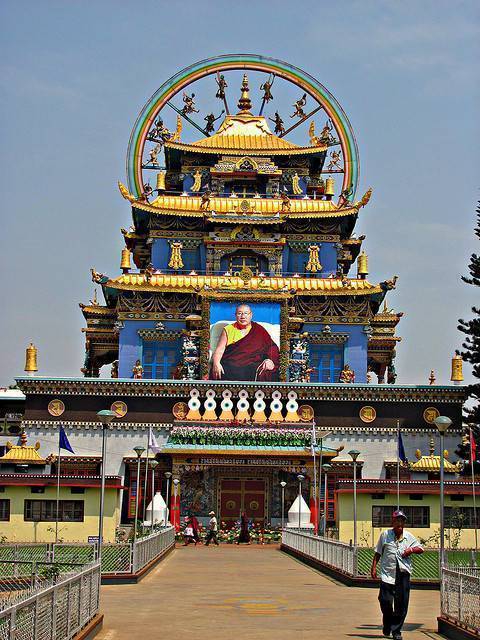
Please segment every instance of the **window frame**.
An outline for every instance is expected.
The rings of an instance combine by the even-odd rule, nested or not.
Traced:
[[[461,529],[475,529],[475,511],[473,506],[445,506],[445,528],[455,529],[459,527],[452,526],[450,521],[451,515],[452,510],[462,513],[468,516],[466,520],[462,525]],[[480,527],[480,517],[479,510],[477,507],[477,527]]]
[[[410,528],[430,528],[431,517],[429,505],[405,505],[400,507],[407,517],[407,526]],[[372,527],[377,528],[391,527],[392,514],[396,507],[392,505],[372,505],[371,518]],[[422,522],[418,523],[418,515],[423,514],[421,517]],[[374,512],[378,509],[378,515]]]
[[[345,348],[344,344],[329,344],[316,343],[310,344],[309,353],[310,365],[316,369],[312,374],[310,378],[312,382],[325,383],[334,383],[339,382],[339,377],[344,365],[345,355]],[[324,354],[328,355],[328,380],[323,378],[325,369],[322,362]],[[335,366],[335,356],[340,356],[340,362],[339,367]]]
[[[24,522],[56,522],[56,500],[40,500],[24,499]],[[83,500],[59,500],[59,522],[84,522],[85,504]],[[73,517],[66,517],[71,515]]]
[[[10,509],[11,507],[9,498],[1,498],[0,501],[0,522],[9,522],[10,520]]]

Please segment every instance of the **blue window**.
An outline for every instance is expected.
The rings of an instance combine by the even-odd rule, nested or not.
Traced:
[[[310,378],[312,382],[334,383],[339,381],[339,377],[343,367],[343,345],[329,345],[314,344],[310,346],[310,365],[314,370]]]
[[[171,379],[175,368],[179,362],[180,358],[180,348],[179,341],[167,342],[145,342],[143,344],[142,357],[143,377],[149,379]]]

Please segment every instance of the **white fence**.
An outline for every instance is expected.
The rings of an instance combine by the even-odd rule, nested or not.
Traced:
[[[339,570],[351,576],[357,576],[357,557],[355,548],[345,543],[296,531],[285,529],[282,533],[282,545]]]
[[[48,640],[52,638],[56,640],[70,640],[95,617],[99,610],[100,566],[98,562],[80,568],[74,573],[52,578],[50,584],[33,582],[30,588],[14,598],[15,602],[0,610],[0,640]]]
[[[118,575],[136,573],[155,558],[163,553],[175,544],[175,534],[174,527],[170,526],[161,529],[146,537],[137,539],[136,543],[131,542],[119,543],[106,543],[102,545],[101,569],[103,574],[114,574]],[[95,561],[98,556],[97,544],[77,543],[24,543],[5,543],[0,545],[0,561],[14,561],[18,563],[39,562],[61,564],[85,564]],[[0,565],[0,581],[4,575],[5,570]]]
[[[441,609],[442,617],[445,617],[458,624],[477,632],[480,627],[480,571],[474,568],[463,568],[458,567],[454,569],[443,568],[441,579]]]

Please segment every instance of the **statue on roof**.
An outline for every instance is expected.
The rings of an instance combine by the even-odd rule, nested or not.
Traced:
[[[183,98],[184,106],[181,111],[184,116],[191,113],[199,113],[199,110],[194,107],[196,107],[194,97],[195,99],[195,95],[193,92],[190,97],[186,92],[183,92]]]
[[[267,103],[274,98],[271,92],[271,88],[273,84],[274,79],[270,81],[270,75],[268,79],[263,83],[260,86],[260,90],[264,92],[263,99],[264,102]]]
[[[200,210],[204,211],[208,210],[210,204],[210,200],[211,192],[207,189],[202,195],[201,199]]]
[[[155,123],[152,132],[152,136],[159,139],[163,142],[170,139],[172,135],[170,131],[164,126],[163,120],[160,116]]]
[[[286,212],[290,211],[291,207],[290,199],[289,199],[288,195],[284,192],[280,193],[280,197],[282,201],[281,206],[281,210],[282,212]]]
[[[222,115],[224,113],[224,109],[222,109],[222,110],[218,117],[215,117],[213,113],[207,114],[204,119],[207,123],[205,129],[206,133],[210,133],[214,131],[214,122],[218,120]]]
[[[284,134],[285,132],[284,122],[277,111],[276,111],[273,119],[269,117],[269,118],[275,125],[274,133],[279,136]]]
[[[156,146],[152,148],[149,152],[149,162],[154,165],[158,165],[158,155],[161,149],[161,145],[157,144]]]
[[[307,96],[305,92],[302,97],[294,103],[293,107],[295,108],[295,112],[289,117],[292,118],[297,117],[301,118],[305,118],[306,116],[305,112],[304,112],[303,108],[306,104],[307,100]]]
[[[348,364],[345,364],[340,374],[339,381],[341,383],[345,383],[349,384],[355,382],[355,374]]]
[[[333,129],[333,126],[331,120],[328,120],[322,130],[320,134],[320,141],[325,144],[330,144],[334,139],[331,133]]]
[[[341,158],[341,150],[338,151],[334,150],[330,152],[330,161],[327,167],[327,170],[330,171],[337,169],[338,170],[342,170],[342,168],[340,164]]]
[[[143,377],[143,368],[140,360],[137,360],[134,367],[132,369],[133,378],[136,379],[142,379]]]
[[[217,76],[216,80],[218,87],[216,94],[216,98],[223,100],[225,99],[225,89],[228,85],[223,74],[218,76]]]

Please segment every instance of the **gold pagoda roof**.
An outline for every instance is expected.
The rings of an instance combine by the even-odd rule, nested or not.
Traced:
[[[430,438],[430,454],[422,456],[420,450],[415,451],[418,461],[414,463],[410,463],[410,470],[420,472],[440,472],[440,466],[441,460],[440,455],[435,455],[434,450],[435,447],[433,438]],[[452,463],[447,459],[448,455],[448,451],[444,450],[444,471],[447,473],[455,473],[459,471],[457,465]]]
[[[192,143],[186,143],[175,141],[165,141],[165,148],[198,153],[225,154],[242,156],[247,155],[259,156],[270,155],[302,155],[322,152],[327,150],[328,144],[320,144],[316,146],[301,147],[272,133],[265,117],[253,115],[247,112],[241,112],[236,115],[227,115],[225,119],[215,134]]]
[[[276,223],[286,218],[303,218],[318,217],[325,218],[338,217],[358,214],[360,203],[354,203],[350,206],[340,207],[333,200],[309,199],[290,199],[288,211],[282,208],[283,201],[279,198],[210,197],[208,209],[202,208],[202,198],[197,196],[167,195],[161,194],[150,203],[142,202],[137,200],[132,203],[136,209],[164,215],[214,218],[219,216],[236,218],[240,217],[245,221],[254,218],[263,222],[271,220]]]
[[[33,446],[27,445],[27,437],[24,431],[21,435],[21,445],[13,445],[9,442],[6,443],[7,451],[4,455],[0,457],[0,464],[32,464],[45,465],[46,461],[39,455],[38,450],[41,446],[38,442]]]
[[[238,292],[255,291],[320,295],[330,294],[335,295],[366,295],[382,293],[382,288],[362,279],[356,279],[318,278],[270,276],[265,277],[255,276],[247,280],[239,276],[170,274],[155,273],[148,276],[143,273],[127,273],[107,282],[106,286],[118,289],[129,290],[141,290],[150,291],[159,290],[172,292],[226,291]]]

